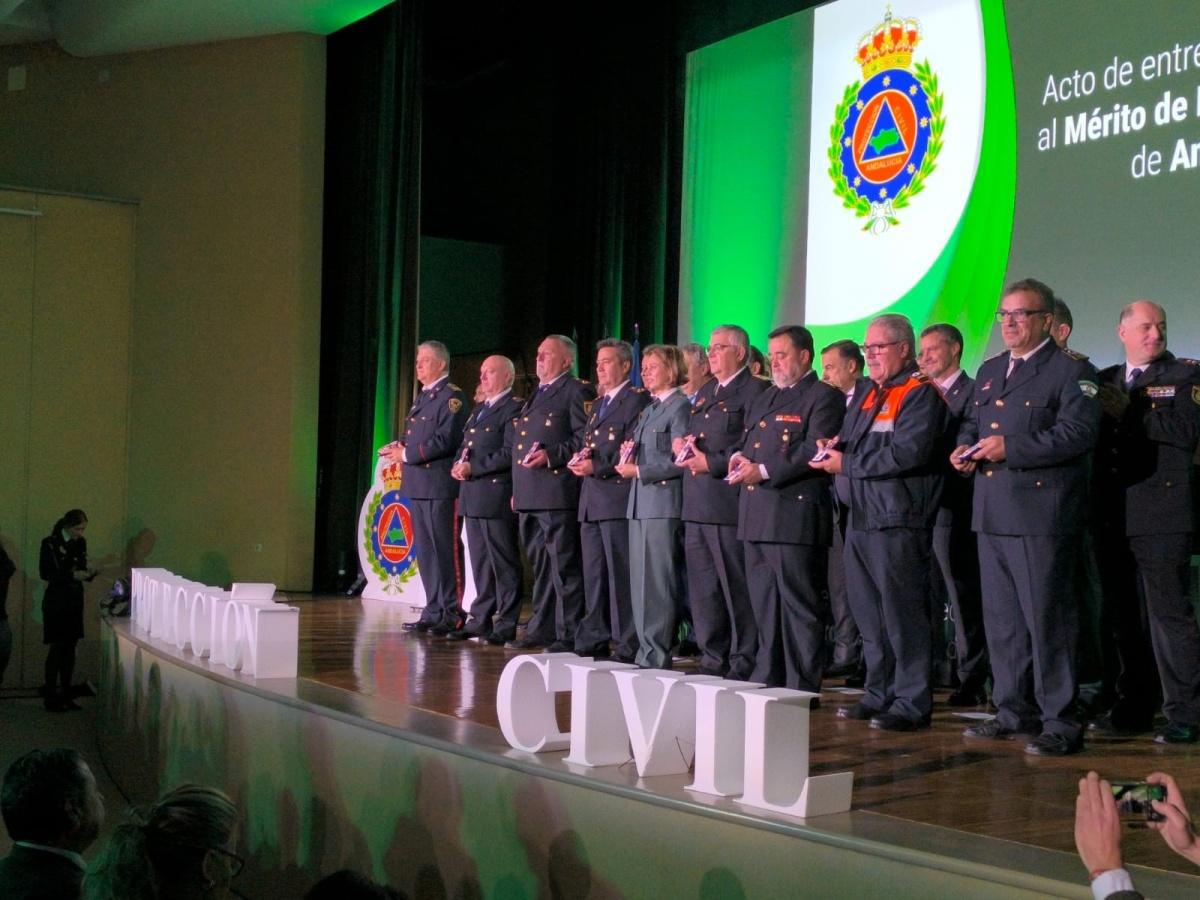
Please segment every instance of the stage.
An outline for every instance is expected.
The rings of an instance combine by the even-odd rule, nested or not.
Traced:
[[[1147,737],[1090,737],[1086,753],[1063,759],[1030,758],[1018,742],[968,741],[960,733],[969,722],[938,697],[931,731],[895,735],[835,717],[836,708],[856,701],[830,681],[811,720],[811,773],[854,772],[852,812],[806,820],[754,812],[732,800],[688,792],[683,775],[638,779],[632,765],[589,769],[564,763],[564,753],[528,754],[510,749],[499,732],[495,707],[496,683],[513,652],[474,641],[452,642],[402,630],[415,613],[397,603],[317,597],[289,601],[301,609],[299,678],[254,680],[210,664],[116,622],[106,629],[102,703],[112,721],[125,723],[99,739],[115,779],[135,796],[184,778],[222,782],[249,809],[247,883],[264,889],[301,888],[315,872],[350,864],[412,891],[434,876],[451,897],[474,885],[486,896],[528,896],[548,891],[566,896],[930,896],[968,891],[970,896],[1091,896],[1071,839],[1077,778],[1091,767],[1112,778],[1140,779],[1155,769],[1174,773],[1191,797],[1200,796],[1200,747],[1155,745]],[[1147,896],[1176,896],[1200,892],[1200,879],[1150,831],[1129,829],[1122,844],[1136,883]],[[559,721],[570,714],[563,694]]]

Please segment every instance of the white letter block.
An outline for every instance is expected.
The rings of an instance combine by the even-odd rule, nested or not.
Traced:
[[[745,737],[745,706],[738,693],[744,690],[755,690],[766,686],[760,683],[740,681],[720,680],[708,682],[691,682],[690,686],[696,695],[696,743],[693,782],[685,787],[689,790],[719,796],[731,796],[742,793],[743,788]]]
[[[254,629],[249,640],[250,656],[244,671],[257,678],[295,678],[298,670],[298,638],[299,608],[273,603],[262,605],[252,603],[246,605]]]
[[[497,689],[497,712],[502,734],[513,748],[533,753],[564,749],[569,745],[570,733],[559,731],[555,713],[555,693],[571,690],[571,673],[567,666],[568,661],[578,663],[580,658],[570,652],[517,656],[503,670]]]
[[[669,670],[647,670],[629,671],[613,670],[612,677],[616,680],[637,771],[640,777],[686,773],[691,766],[695,740],[695,694],[687,687],[689,682],[722,680],[717,676],[703,675],[685,675]]]
[[[570,752],[566,758],[567,762],[590,767],[620,765],[631,759],[629,739],[617,685],[611,674],[614,670],[638,670],[635,665],[606,660],[582,659],[566,664],[571,673],[571,717]]]
[[[808,778],[809,748],[809,705],[819,694],[779,688],[740,692],[746,709],[744,788],[738,803],[802,818],[849,811],[854,774],[848,772]]]

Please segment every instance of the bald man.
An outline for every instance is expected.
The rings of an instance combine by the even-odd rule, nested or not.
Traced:
[[[1151,731],[1160,691],[1167,724],[1154,736],[1158,743],[1194,743],[1200,728],[1200,633],[1190,600],[1190,562],[1195,521],[1192,486],[1196,448],[1200,435],[1200,367],[1196,360],[1175,358],[1167,349],[1166,312],[1157,304],[1143,299],[1126,305],[1121,311],[1116,334],[1124,347],[1125,361],[1100,372],[1101,421],[1094,482],[1099,520],[1099,559],[1108,621],[1114,634],[1119,661],[1117,703],[1100,726],[1119,732]]]
[[[514,364],[508,357],[496,355],[485,358],[480,368],[477,405],[465,423],[464,438],[450,475],[460,483],[459,510],[463,518],[476,593],[466,624],[447,635],[450,640],[480,639],[499,646],[515,638],[520,605],[521,567],[517,533],[517,517],[512,508],[511,458],[515,417],[519,414],[523,401],[513,396]]]

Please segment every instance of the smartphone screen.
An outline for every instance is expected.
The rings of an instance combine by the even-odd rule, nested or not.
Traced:
[[[1144,782],[1111,782],[1111,788],[1121,817],[1150,821],[1162,821],[1166,818],[1155,811],[1151,804],[1152,800],[1166,801],[1166,789],[1163,785]]]

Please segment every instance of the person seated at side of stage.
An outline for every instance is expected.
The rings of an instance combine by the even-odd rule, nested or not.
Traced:
[[[8,900],[32,900],[36,898],[78,898],[86,866],[80,854],[94,842],[104,821],[104,805],[91,770],[77,751],[61,748],[31,751],[13,762],[6,772],[0,794],[0,813],[14,845],[9,855],[0,861],[0,895]]]
[[[165,794],[153,805],[133,812],[131,820],[118,827],[85,876],[83,896],[89,900],[144,900],[228,897],[230,883],[242,868],[243,861],[234,851],[238,812],[231,799],[215,788],[185,784]]]
[[[1124,869],[1120,845],[1122,830],[1117,807],[1110,783],[1091,770],[1079,783],[1074,831],[1076,847],[1082,862],[1089,872],[1093,894],[1096,900],[1132,900],[1143,896],[1134,889],[1129,873]],[[1147,821],[1148,827],[1159,832],[1170,849],[1195,864],[1200,865],[1200,845],[1181,792],[1174,778],[1167,773],[1155,772],[1146,777],[1147,783],[1163,785],[1166,790],[1166,801],[1152,801],[1153,809],[1164,817],[1163,821]]]

